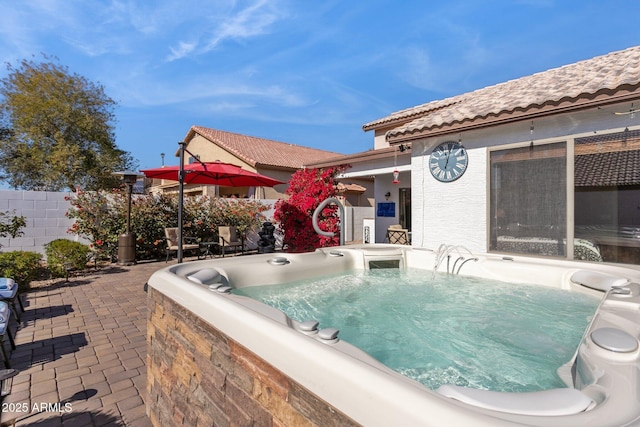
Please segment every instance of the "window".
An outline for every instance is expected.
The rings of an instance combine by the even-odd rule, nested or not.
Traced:
[[[490,229],[489,250],[502,252],[552,256],[588,261],[640,264],[640,130],[626,130],[621,132],[577,138],[572,141],[573,149],[574,181],[573,188],[567,188],[567,150],[564,142],[490,152]],[[567,246],[567,213],[572,211],[574,219],[570,229],[574,239]],[[567,191],[573,191],[573,206],[567,206]]]
[[[534,145],[513,149],[494,151],[490,152],[490,250],[514,253],[555,256],[566,256],[566,186],[566,142],[560,142],[546,145]]]
[[[194,156],[190,156],[188,159],[188,164],[192,164],[200,161],[200,155],[196,155],[194,158]]]
[[[575,211],[574,232],[577,252],[577,242],[595,245],[601,254],[602,261],[640,264],[640,130],[622,132],[575,139],[575,176],[574,199]]]

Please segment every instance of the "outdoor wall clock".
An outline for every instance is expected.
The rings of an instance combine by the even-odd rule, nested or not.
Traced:
[[[459,142],[449,141],[441,144],[436,147],[431,154],[429,160],[429,168],[433,177],[439,181],[444,182],[452,182],[459,178],[466,170],[468,162],[468,156],[464,147]]]

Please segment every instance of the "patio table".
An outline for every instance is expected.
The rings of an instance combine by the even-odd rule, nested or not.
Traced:
[[[203,242],[199,242],[200,251],[198,257],[199,260],[202,256],[202,259],[206,259],[207,255],[214,259],[216,252],[220,251],[215,248],[219,247],[218,241],[207,241]]]

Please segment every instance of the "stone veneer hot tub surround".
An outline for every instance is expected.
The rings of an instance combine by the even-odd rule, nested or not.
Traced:
[[[219,426],[243,425],[252,426],[354,426],[358,425],[335,409],[253,353],[169,298],[150,287],[149,291],[148,330],[148,415],[155,426],[195,425],[200,426],[214,425]]]
[[[640,394],[640,367],[638,349],[626,353],[604,350],[591,339],[591,332],[599,328],[623,328],[637,340],[640,285],[631,284],[627,295],[607,293],[574,358],[558,372],[569,387],[575,386],[596,403],[594,408],[567,416],[535,416],[491,410],[486,406],[465,404],[429,390],[419,384],[388,369],[358,349],[341,340],[322,340],[305,332],[301,325],[279,311],[246,297],[213,291],[206,284],[196,284],[185,277],[205,269],[213,269],[235,287],[282,282],[356,268],[366,268],[370,261],[400,259],[400,265],[429,269],[434,263],[433,251],[377,245],[357,247],[333,248],[309,254],[285,254],[286,262],[272,262],[273,254],[180,264],[157,271],[149,280],[149,341],[148,362],[149,416],[155,425],[273,425],[278,426],[301,425],[432,426],[455,425],[491,426],[512,425],[565,426],[583,425],[620,426],[620,420],[639,420],[638,402]],[[515,257],[482,255],[477,262],[465,263],[462,273],[483,277],[496,278],[515,283],[537,283],[605,295],[604,292],[590,290],[571,281],[574,273],[586,268],[640,282],[640,270],[615,266]]]

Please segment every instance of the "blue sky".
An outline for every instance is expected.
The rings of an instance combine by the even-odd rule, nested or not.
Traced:
[[[104,86],[107,95],[117,102],[116,144],[136,157],[142,169],[161,165],[161,152],[166,152],[165,164],[177,164],[177,144],[193,124],[348,154],[373,148],[373,134],[362,132],[362,125],[402,109],[465,92],[640,44],[640,28],[635,21],[640,14],[640,2],[625,0],[485,0],[469,1],[376,0],[358,1],[262,0],[168,1],[92,0],[0,0],[0,61],[17,65],[23,59],[42,60],[41,53],[56,56],[70,70]],[[3,65],[0,78],[8,73]]]

